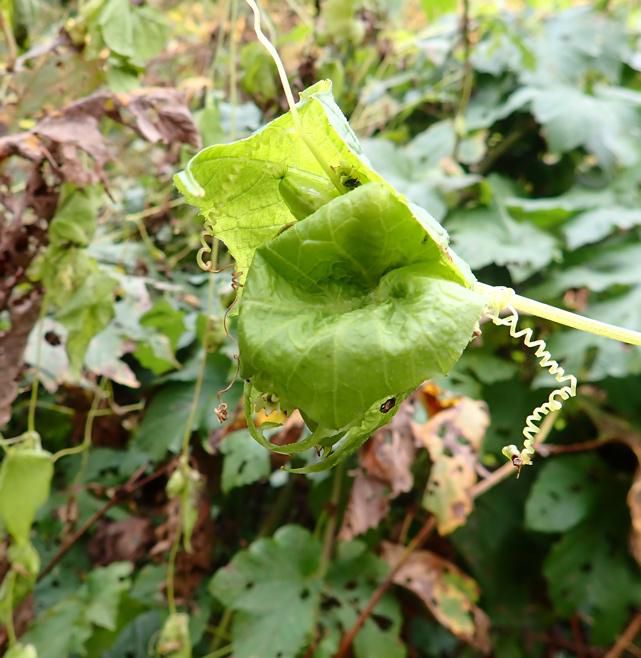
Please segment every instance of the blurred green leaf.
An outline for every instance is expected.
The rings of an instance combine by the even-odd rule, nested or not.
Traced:
[[[258,539],[246,550],[238,552],[230,564],[216,573],[210,584],[210,590],[224,605],[235,611],[232,631],[234,655],[240,658],[252,658],[259,655],[263,658],[294,658],[308,642],[317,620],[325,627],[325,638],[316,654],[317,658],[334,655],[342,633],[353,625],[361,608],[370,598],[378,581],[388,571],[385,563],[370,553],[361,542],[350,542],[339,546],[337,558],[330,566],[324,586],[320,579],[321,543],[300,526],[289,525],[279,529],[271,539]],[[397,640],[401,622],[400,611],[392,598],[386,595],[375,609],[375,618],[384,619],[382,631],[371,618],[363,629],[364,637],[356,642],[356,657],[361,658],[406,655]],[[376,641],[379,648],[374,654],[368,652]],[[324,615],[317,617],[320,609],[325,610]],[[382,649],[391,653],[383,654]]]
[[[150,334],[148,338],[139,344],[135,351],[134,355],[144,367],[148,368],[155,374],[162,374],[174,368],[181,367],[174,356],[179,340],[185,330],[184,313],[174,308],[167,300],[163,299],[155,303],[153,307],[139,318],[140,326],[148,330]]]
[[[234,610],[233,633],[234,655],[238,658],[252,658],[259,655],[263,658],[294,658],[311,637],[320,598],[320,583],[317,576],[320,561],[321,545],[305,530],[296,526],[286,526],[278,530],[272,539],[259,539],[248,550],[239,552],[229,565],[216,573],[210,584],[211,592],[226,606]]]
[[[168,451],[177,453],[180,449],[183,433],[189,417],[195,390],[195,382],[172,382],[165,385],[156,393],[147,407],[145,415],[133,438],[133,445],[136,449],[149,455],[154,461],[162,459]],[[215,413],[216,393],[226,386],[231,367],[230,359],[221,354],[212,354],[207,357],[205,374],[194,423],[191,431],[200,431],[214,428],[217,424]]]
[[[430,21],[436,19],[446,13],[455,11],[458,4],[458,0],[421,0],[421,5],[427,17]]]
[[[554,238],[531,224],[524,222],[519,222],[512,218],[505,203],[505,185],[503,180],[492,176],[488,179],[492,192],[492,201],[487,207],[479,206],[469,210],[457,210],[452,213],[446,223],[455,249],[474,270],[493,264],[506,266],[515,281],[520,282],[547,266],[556,256],[558,249]]]
[[[586,518],[591,512],[598,498],[606,495],[607,488],[603,486],[603,468],[598,459],[592,455],[575,455],[554,458],[541,466],[527,500],[525,520],[527,528],[542,532],[562,532],[568,530]]]
[[[114,628],[122,595],[130,588],[129,576],[132,570],[132,563],[120,562],[101,568],[95,568],[89,573],[87,581],[77,591],[37,616],[31,628],[23,637],[25,642],[30,642],[37,648],[39,656],[50,658],[67,658],[74,654],[84,655],[84,646],[91,636],[93,625],[110,630]]]
[[[591,621],[591,639],[596,644],[607,644],[613,641],[626,623],[630,607],[639,605],[641,598],[641,581],[638,570],[628,555],[625,531],[625,509],[622,496],[610,495],[605,503],[597,508],[594,515],[567,533],[555,544],[545,561],[543,568],[552,601],[557,612],[567,617],[578,611]]]
[[[222,490],[226,493],[232,489],[250,484],[268,476],[270,472],[270,464],[269,453],[253,439],[247,430],[239,430],[226,436],[221,444],[220,449],[224,456],[222,476]]]

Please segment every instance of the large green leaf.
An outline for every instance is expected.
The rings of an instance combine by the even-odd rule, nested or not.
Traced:
[[[246,276],[255,249],[277,235],[285,227],[300,218],[293,197],[297,194],[309,204],[309,213],[338,195],[351,190],[352,183],[383,182],[381,176],[372,169],[347,121],[334,101],[330,81],[322,81],[303,92],[297,106],[304,140],[295,126],[290,112],[273,121],[250,137],[233,143],[208,147],[192,158],[185,170],[175,177],[176,185],[189,202],[200,209],[206,221],[234,256],[239,271]],[[422,219],[431,238],[446,248],[446,234],[433,219],[425,213]],[[333,172],[333,183],[328,173]],[[320,164],[317,155],[324,161]]]
[[[297,406],[313,421],[337,430],[367,411],[375,402],[403,394],[434,374],[448,372],[466,346],[482,310],[483,300],[462,284],[462,278],[416,220],[407,206],[380,184],[368,184],[338,198],[257,251],[247,281],[240,312],[239,333],[243,377],[252,378],[259,389],[276,393],[286,410]]]

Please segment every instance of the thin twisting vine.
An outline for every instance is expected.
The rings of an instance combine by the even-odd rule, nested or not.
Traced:
[[[535,350],[535,355],[539,362],[540,367],[547,370],[561,386],[550,393],[547,401],[535,408],[527,418],[522,433],[525,438],[523,448],[519,450],[517,446],[512,444],[504,447],[502,452],[517,467],[519,475],[522,466],[532,464],[532,458],[536,454],[534,440],[540,430],[539,422],[550,413],[561,409],[564,401],[576,396],[577,380],[573,374],[566,374],[564,368],[553,358],[547,347],[546,342],[542,339],[534,340],[534,334],[532,328],[518,329],[519,314],[513,306],[504,302],[516,294],[510,288],[498,288],[496,293],[496,297],[489,310],[489,316],[496,325],[509,327],[510,335],[516,339],[521,339],[525,346]],[[499,308],[506,308],[509,314],[503,317],[499,315]]]

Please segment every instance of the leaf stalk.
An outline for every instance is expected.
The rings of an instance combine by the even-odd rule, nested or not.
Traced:
[[[582,316],[517,294],[509,289],[490,286],[482,283],[476,283],[474,289],[487,298],[491,304],[499,303],[502,309],[509,305],[516,309],[517,311],[545,319],[582,331],[637,346],[641,346],[641,332],[621,327]]]

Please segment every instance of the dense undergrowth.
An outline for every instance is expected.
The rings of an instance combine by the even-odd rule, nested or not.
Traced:
[[[40,658],[177,656],[390,658],[493,655],[499,658],[594,656],[618,656],[641,651],[634,643],[641,604],[641,354],[638,349],[523,317],[546,340],[555,358],[580,379],[578,396],[544,421],[536,462],[516,480],[500,449],[519,440],[523,419],[549,392],[553,383],[506,331],[487,322],[448,376],[436,376],[403,401],[393,421],[332,472],[298,475],[282,469],[314,463],[314,450],[294,456],[271,454],[253,440],[245,424],[238,368],[238,319],[229,309],[243,282],[224,247],[200,242],[202,223],[171,182],[200,147],[244,137],[287,110],[273,62],[256,41],[245,2],[91,0],[83,3],[4,0],[0,124],[0,411],[5,452],[0,481],[0,518],[5,529],[0,596],[1,642],[21,658],[30,643]],[[361,0],[265,2],[272,34],[298,92],[326,78],[376,172],[446,227],[454,249],[483,281],[614,324],[641,329],[641,13],[629,2],[497,9],[495,3]],[[283,415],[266,401],[254,418],[274,444],[289,445],[307,435],[300,414]],[[197,255],[216,258],[215,275],[198,268]],[[277,340],[263,348],[278,360]],[[277,431],[265,419],[285,422]]]

